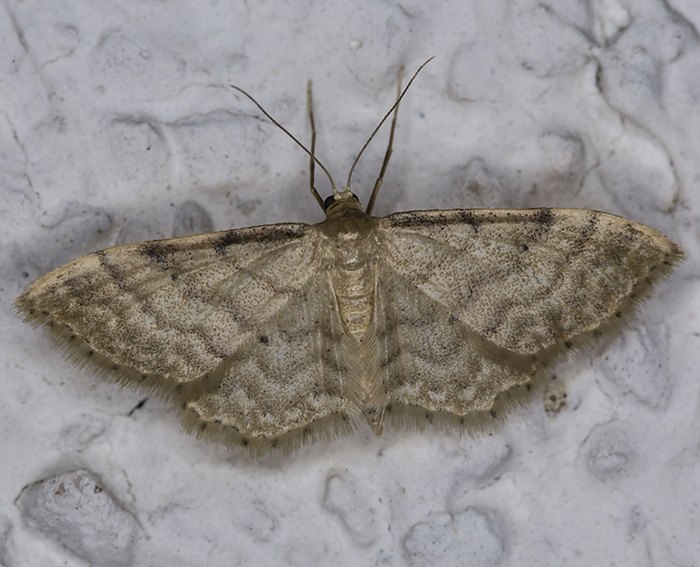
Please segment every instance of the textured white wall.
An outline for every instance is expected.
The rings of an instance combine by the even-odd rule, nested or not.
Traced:
[[[700,472],[697,267],[700,166],[700,6],[692,0],[661,0],[373,2],[247,2],[6,0],[0,8],[0,233],[2,388],[0,392],[0,564],[10,566],[81,565],[193,566],[268,565],[700,565]],[[404,209],[489,206],[557,206],[605,209],[659,228],[681,243],[690,256],[617,341],[558,368],[555,386],[539,383],[528,400],[488,435],[392,430],[377,439],[369,432],[260,463],[186,436],[167,403],[119,389],[71,366],[45,336],[18,321],[10,302],[32,278],[80,254],[117,243],[278,221],[320,221],[322,214],[307,193],[306,157],[228,85],[233,82],[252,92],[275,116],[306,140],[305,80],[314,79],[319,137],[318,153],[340,181],[371,128],[392,102],[396,72],[402,63],[410,70],[435,54],[402,106],[394,158],[375,211],[378,215]],[[383,152],[384,136],[374,142],[354,177],[354,191],[366,200]],[[568,403],[559,413],[545,411],[546,394],[566,390]]]

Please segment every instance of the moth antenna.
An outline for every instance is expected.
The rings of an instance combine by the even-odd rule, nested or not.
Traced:
[[[337,194],[337,189],[334,181],[330,173],[323,163],[290,132],[268,113],[255,98],[243,89],[235,85],[230,85],[230,87],[241,93],[257,106],[257,107],[272,123],[280,129],[298,145],[302,150],[306,152],[315,163],[321,168],[328,178],[334,195]],[[317,200],[322,207],[322,200],[320,200],[320,196],[318,196]]]
[[[434,57],[434,56],[424,62],[414,73],[397,99],[372,132],[353,161],[348,174],[347,181],[344,189],[350,191],[352,174],[360,158],[368,146],[379,130],[388,118],[397,107],[415,79],[420,72]]]
[[[385,154],[379,174],[375,182],[366,210],[366,214],[371,214],[379,191],[383,183],[383,179],[387,169],[393,150],[393,144],[399,109],[399,105],[396,104],[393,114],[390,130],[389,138]],[[401,65],[397,79],[397,100],[401,93],[401,88],[405,67]]]

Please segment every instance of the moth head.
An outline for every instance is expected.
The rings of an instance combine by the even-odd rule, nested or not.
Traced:
[[[362,207],[358,197],[347,188],[344,191],[330,195],[324,200],[323,207],[327,217],[338,215],[340,213],[344,213],[349,210],[361,210]]]

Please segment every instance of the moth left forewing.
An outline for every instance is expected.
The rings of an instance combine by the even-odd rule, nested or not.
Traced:
[[[17,299],[16,307],[29,321],[45,325],[76,362],[90,364],[109,376],[168,394],[179,384],[191,382],[217,366],[236,349],[240,341],[284,306],[295,287],[301,287],[309,276],[308,267],[315,253],[316,233],[304,224],[282,224],[265,226],[120,246],[81,257],[39,278]]]
[[[380,220],[380,238],[386,250],[387,264],[415,287],[444,307],[471,330],[494,345],[519,354],[551,353],[581,344],[582,335],[608,329],[631,314],[634,306],[647,295],[654,283],[683,257],[679,247],[660,233],[646,226],[607,213],[573,209],[467,209],[461,210],[408,212],[390,215]]]

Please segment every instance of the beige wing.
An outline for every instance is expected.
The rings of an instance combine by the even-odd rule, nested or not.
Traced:
[[[350,431],[357,421],[358,411],[347,388],[348,366],[342,344],[343,331],[327,275],[321,273],[300,289],[276,315],[258,328],[256,334],[247,338],[223,365],[194,388],[184,389],[182,396],[185,423],[194,433],[219,439],[231,445],[239,444],[255,451],[276,447],[287,450],[320,437],[333,438]]]
[[[683,253],[677,245],[654,229],[614,215],[595,211],[570,209],[544,209],[512,210],[485,209],[413,212],[391,215],[380,220],[382,245],[386,251],[388,266],[448,311],[475,333],[495,345],[522,354],[534,354],[597,328],[612,317],[621,318],[627,315],[626,298],[639,299],[659,277],[668,273],[672,265],[682,259]]]
[[[486,341],[463,323],[447,308],[416,287],[412,280],[388,267],[383,267],[380,273],[376,306],[377,343],[379,347],[380,366],[383,371],[382,381],[386,389],[388,411],[393,412],[395,404],[437,412],[447,412],[462,416],[472,412],[489,410],[498,394],[530,380],[541,367],[534,356],[514,353]]]
[[[114,247],[81,257],[39,278],[17,299],[16,306],[30,321],[49,326],[79,361],[91,361],[107,371],[115,371],[120,378],[138,380],[164,392],[170,391],[168,385],[192,381],[217,367],[279,312],[313,275],[317,234],[311,227],[301,224],[278,224]]]
[[[613,215],[587,210],[540,209],[526,210],[490,210],[414,211],[391,215],[380,220],[379,238],[384,260],[378,305],[380,326],[377,335],[382,348],[389,400],[399,403],[463,415],[470,411],[488,409],[499,393],[527,381],[561,353],[618,324],[648,292],[653,284],[684,256],[679,247],[654,229]]]

